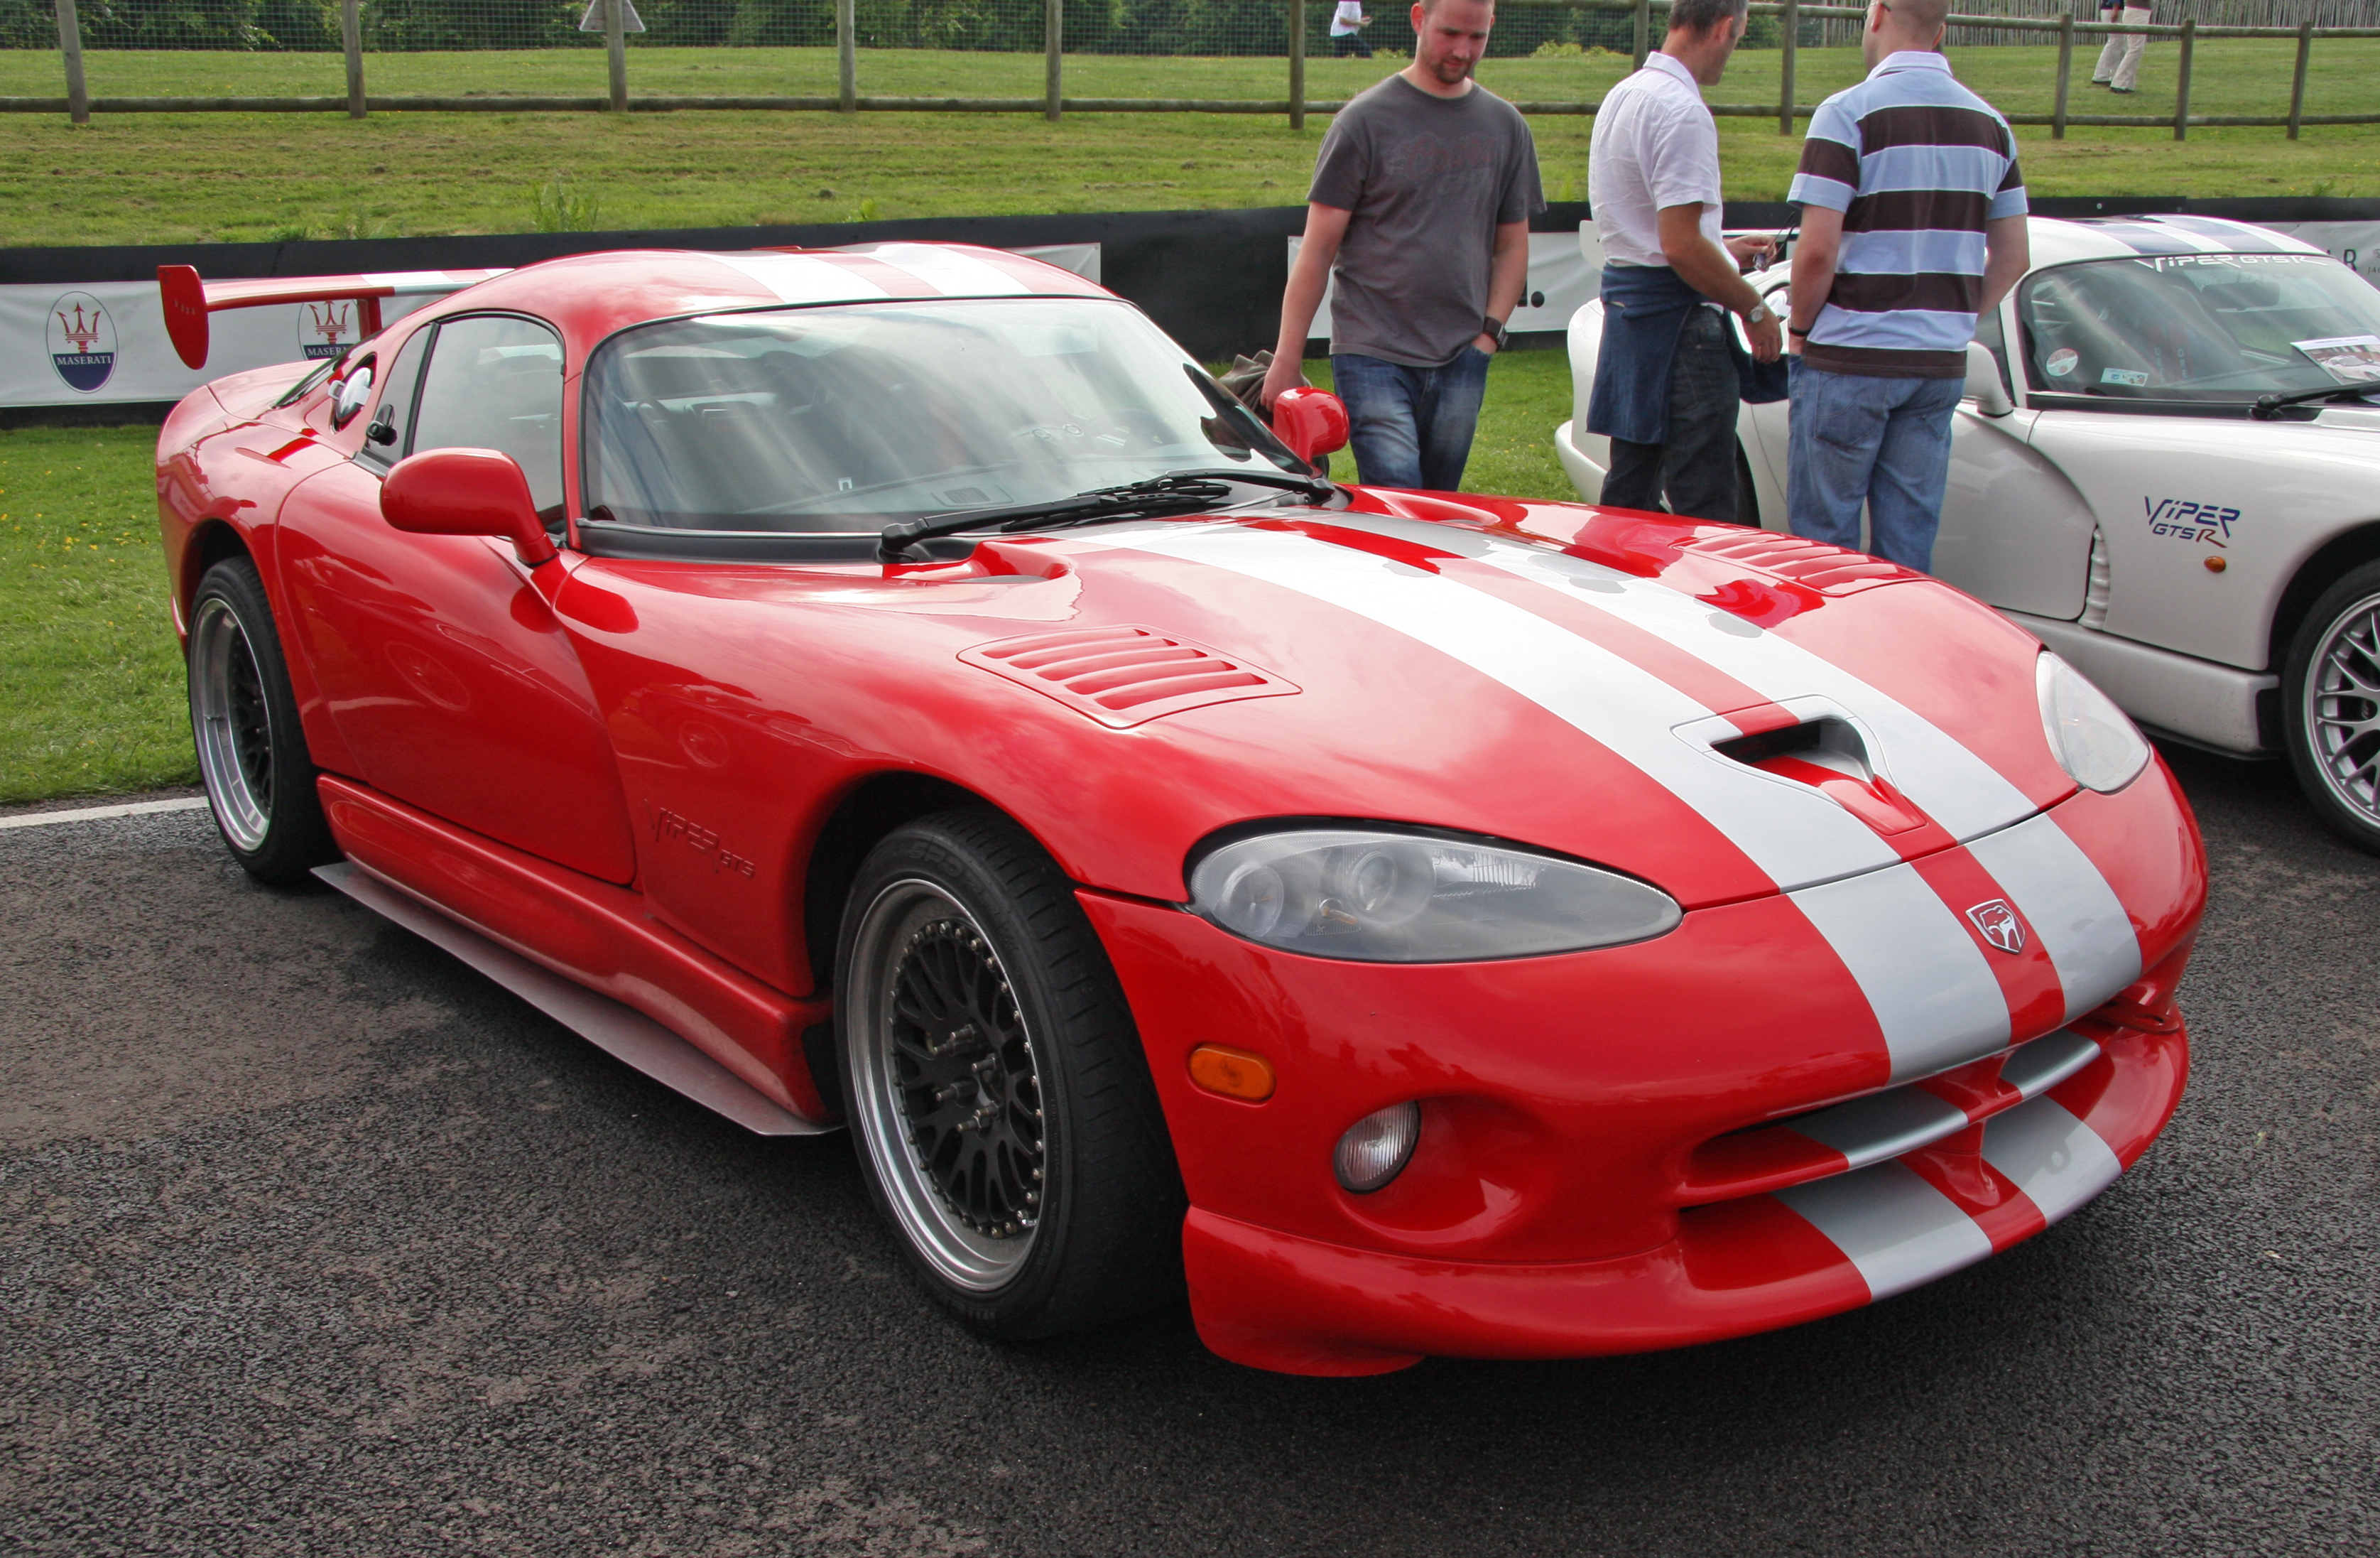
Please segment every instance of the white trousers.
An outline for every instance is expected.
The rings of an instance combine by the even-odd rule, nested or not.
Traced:
[[[2146,39],[2141,34],[2118,34],[2109,36],[2094,70],[2092,79],[2094,82],[2109,84],[2120,91],[2135,91]],[[2122,12],[2122,22],[2128,25],[2146,25],[2152,18],[2152,7],[2143,6],[2127,6]]]

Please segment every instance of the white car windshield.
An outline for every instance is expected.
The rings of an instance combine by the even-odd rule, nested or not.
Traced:
[[[1139,312],[1120,301],[1075,298],[917,301],[759,310],[659,322],[623,332],[598,348],[586,373],[585,493],[591,520],[633,528],[773,535],[876,532],[892,523],[974,509],[1045,502],[1187,469],[1303,472],[1297,458]]]
[[[2051,392],[2137,400],[2247,401],[2268,393],[2290,394],[2380,376],[2380,292],[2328,256],[2303,254],[2191,254],[2085,262],[2044,270],[2026,279],[2019,306],[2032,388]]]

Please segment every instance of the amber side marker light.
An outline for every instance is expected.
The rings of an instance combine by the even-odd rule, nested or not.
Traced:
[[[1245,1102],[1260,1102],[1269,1098],[1275,1090],[1276,1077],[1270,1063],[1253,1053],[1206,1043],[1193,1050],[1189,1057],[1189,1071],[1194,1083],[1208,1091]]]
[[[2209,556],[2204,559],[2204,566],[2209,572],[2220,573],[2226,571],[2228,565],[2224,558],[2216,556]]]

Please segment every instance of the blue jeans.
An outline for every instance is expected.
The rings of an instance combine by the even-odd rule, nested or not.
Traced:
[[[1859,550],[1862,506],[1866,506],[1874,554],[1921,571],[1929,571],[1948,476],[1952,416],[1963,393],[1963,378],[1892,378],[1836,373],[1809,366],[1797,357],[1791,362],[1788,506],[1791,527],[1796,535]]]
[[[1453,492],[1459,489],[1483,399],[1490,356],[1468,345],[1451,363],[1435,367],[1413,367],[1353,354],[1334,354],[1331,360],[1335,391],[1349,410],[1350,444],[1362,484]]]

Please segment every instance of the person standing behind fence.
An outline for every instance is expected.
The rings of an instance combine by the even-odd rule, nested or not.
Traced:
[[[1791,364],[1788,515],[1795,534],[1857,549],[1864,504],[1876,555],[1928,571],[1948,475],[1951,420],[1964,388],[1966,355],[1980,312],[1997,305],[2027,267],[2026,196],[2009,125],[1989,104],[1956,81],[1939,52],[1949,0],[1872,0],[1863,41],[1867,79],[1827,99],[1815,110],[1788,200],[1803,209],[1792,261],[1788,335],[1799,348]]]
[[[1369,485],[1456,491],[1475,433],[1491,356],[1504,345],[1504,323],[1526,286],[1529,215],[1545,208],[1531,131],[1516,108],[1470,79],[1495,20],[1492,0],[1424,0],[1410,11],[1416,42],[1411,65],[1357,95],[1337,115],[1319,149],[1304,236],[1282,300],[1281,332],[1260,396],[1265,407],[1298,383],[1307,334],[1329,284],[1336,282],[1331,312],[1334,387],[1348,408],[1358,480]]]
[[[1735,430],[1744,369],[1725,310],[1742,315],[1755,359],[1773,363],[1780,350],[1779,324],[1742,274],[1742,265],[1765,261],[1772,247],[1767,238],[1723,239],[1718,130],[1698,89],[1718,82],[1746,24],[1747,0],[1673,0],[1662,48],[1608,93],[1597,114],[1590,148],[1589,198],[1607,259],[1601,278],[1604,327],[1588,410],[1586,431],[1610,439],[1611,456],[1599,501],[1611,506],[1670,510],[1676,515],[1731,522],[1740,517]]]
[[[1369,59],[1373,51],[1360,30],[1368,26],[1371,18],[1365,13],[1361,0],[1338,0],[1330,31],[1333,57],[1355,56]]]
[[[2147,39],[2145,33],[2110,34],[2095,65],[2091,80],[2094,85],[2109,86],[2114,92],[2128,94],[2134,92]],[[2153,6],[2146,4],[2128,5],[2119,0],[2101,0],[2100,12],[2102,21],[2112,23],[2119,19],[2126,26],[2147,26],[2153,18]]]

